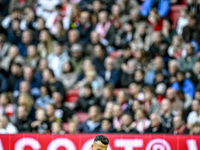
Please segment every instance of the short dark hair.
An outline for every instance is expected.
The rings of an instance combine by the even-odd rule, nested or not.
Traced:
[[[100,141],[102,144],[107,145],[109,144],[109,142],[108,138],[103,135],[97,135],[94,140],[94,142]]]

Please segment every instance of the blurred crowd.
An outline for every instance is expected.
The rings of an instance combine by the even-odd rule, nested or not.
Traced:
[[[180,15],[176,23],[168,15],[171,7],[182,4],[182,0],[0,0],[0,134],[25,132],[62,134],[91,133],[127,133],[134,134],[155,133],[178,134],[200,134],[200,32],[200,0],[187,0],[187,5],[180,10]],[[68,91],[77,90],[79,99],[72,105],[66,102]]]

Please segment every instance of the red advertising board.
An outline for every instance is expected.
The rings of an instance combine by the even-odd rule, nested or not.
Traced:
[[[93,139],[97,134],[82,134],[72,135],[68,134],[64,135],[42,134],[16,134],[14,135],[0,135],[0,150],[89,150],[92,143]],[[200,136],[182,135],[178,136],[172,135],[135,135],[131,134],[127,135],[123,134],[110,134],[106,135],[109,139],[110,142],[108,150],[200,150]]]

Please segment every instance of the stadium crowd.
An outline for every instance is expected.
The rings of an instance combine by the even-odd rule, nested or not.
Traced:
[[[170,7],[181,4],[182,0],[0,0],[0,134],[25,132],[62,134],[67,133],[73,134],[80,133],[127,133],[134,134],[155,133],[178,134],[200,134],[200,21],[200,0],[187,0],[187,8],[180,9],[180,15],[176,24],[168,16]],[[67,93],[72,90],[79,90],[79,97],[73,106],[66,102]],[[86,114],[89,118],[77,116],[78,114]]]

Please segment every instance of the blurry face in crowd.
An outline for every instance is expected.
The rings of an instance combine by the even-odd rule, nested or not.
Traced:
[[[132,105],[132,109],[135,113],[135,110],[138,110],[136,109],[141,108],[141,104],[138,100],[134,100]]]
[[[174,130],[175,129],[180,129],[183,124],[183,121],[180,116],[175,116],[173,119]]]
[[[42,73],[43,81],[48,82],[50,80],[51,76],[51,75],[48,69],[44,69]]]
[[[33,39],[33,38],[30,32],[28,31],[24,31],[22,34],[22,43],[26,45],[31,44],[31,43]]]
[[[154,95],[151,91],[147,90],[144,92],[145,100],[148,101],[152,100],[152,99]]]
[[[44,69],[48,68],[48,64],[47,60],[43,59],[41,59],[39,63],[39,66],[40,70],[44,70]]]
[[[188,16],[188,20],[189,26],[195,26],[196,22],[197,22],[196,19],[189,17]]]
[[[68,38],[70,43],[72,44],[76,43],[79,39],[79,31],[77,30],[73,30],[73,29],[69,31],[68,34]]]
[[[82,12],[80,16],[80,21],[82,25],[83,23],[83,25],[89,21],[90,14],[88,14],[90,13],[85,11],[83,12]]]
[[[58,122],[53,122],[51,126],[52,133],[56,134],[60,134],[59,133],[61,130],[61,128]]]
[[[42,122],[43,121],[44,121],[46,116],[45,115],[45,111],[42,109],[40,109],[36,111],[36,118],[37,120]]]
[[[200,74],[200,62],[198,60],[195,64],[195,66],[194,66],[198,74],[199,72]]]
[[[135,83],[131,83],[129,86],[130,93],[133,95],[138,94],[140,91],[140,86],[139,86]]]
[[[101,129],[102,128],[104,132],[108,132],[111,127],[111,122],[107,120],[103,120],[101,125]]]
[[[96,119],[98,117],[99,113],[96,107],[95,106],[91,106],[89,109],[88,113],[88,117],[92,119],[93,118],[94,119],[95,118]]]
[[[133,26],[129,23],[125,23],[124,26],[124,31],[127,32],[131,32],[133,28]]]
[[[87,98],[91,96],[92,92],[92,90],[90,88],[84,87],[84,97]]]
[[[129,127],[131,125],[132,121],[132,119],[130,115],[124,114],[122,117],[122,124],[126,126],[127,127]]]
[[[136,120],[140,120],[144,118],[145,116],[142,110],[141,109],[137,109],[135,113]]]
[[[29,47],[28,45],[27,52],[28,57],[33,57],[37,56],[37,51],[36,46],[32,45],[30,45]]]
[[[3,129],[4,127],[4,130],[7,126],[9,122],[7,118],[5,116],[1,116],[0,119],[0,123]]]
[[[114,103],[110,101],[108,102],[107,102],[105,107],[104,116],[110,118],[108,117],[112,117],[112,111],[114,104]]]
[[[94,31],[92,31],[90,37],[90,39],[93,44],[97,44],[99,41],[99,36],[98,32]]]
[[[23,75],[25,80],[30,81],[32,80],[33,76],[33,69],[30,67],[26,67],[25,69],[24,67],[24,71]]]
[[[105,61],[105,67],[107,71],[112,71],[114,68],[114,62],[113,58],[109,57],[107,57]]]
[[[123,50],[123,57],[126,58],[130,58],[132,54],[132,52],[130,48],[126,48],[128,49]]]
[[[109,90],[110,89],[105,87],[103,90],[103,97],[108,100],[109,100],[112,95],[111,91]]]
[[[167,28],[169,31],[171,29],[171,25],[169,21],[167,20],[163,20],[163,28]]]
[[[75,134],[77,131],[77,123],[76,123],[72,121],[72,122],[69,123],[69,133],[71,134]]]
[[[161,103],[161,110],[164,112],[169,111],[171,109],[171,105],[170,100],[166,99],[163,99]]]
[[[136,68],[136,63],[134,61],[130,60],[127,62],[128,70],[129,74],[133,74]]]
[[[84,60],[83,64],[83,68],[82,66],[84,72],[86,73],[87,71],[94,70],[94,67],[91,60],[89,59],[85,59],[87,60]]]
[[[194,53],[194,51],[191,44],[187,44],[185,48],[186,48],[187,54],[187,56],[192,56]]]
[[[63,47],[59,45],[56,45],[54,48],[54,54],[58,56],[60,56],[61,55],[63,51]]]
[[[198,125],[197,125],[193,127],[193,134],[196,135],[194,134],[199,135],[200,133],[200,126]]]
[[[153,34],[153,41],[156,43],[160,43],[162,39],[161,37],[161,33],[157,31],[156,30]]]
[[[196,99],[200,100],[200,91],[196,91],[195,94],[195,99]]]
[[[98,18],[100,23],[105,24],[107,21],[107,12],[105,11],[103,11],[98,14]]]
[[[11,46],[9,50],[9,54],[8,54],[11,59],[13,59],[19,54],[19,50],[17,46]]]
[[[135,74],[134,78],[136,82],[142,82],[144,77],[143,73],[139,70],[138,69],[135,73]]]
[[[191,106],[193,111],[198,111],[199,107],[199,100],[196,100],[196,99],[192,101],[192,105]]]
[[[29,82],[25,81],[21,81],[23,82],[20,82],[20,88],[19,86],[20,92],[29,92],[30,90],[30,86]]]
[[[104,53],[100,45],[95,45],[94,48],[94,55],[98,58],[103,58],[104,57]]]
[[[124,91],[119,91],[117,95],[117,100],[118,104],[122,105],[127,102],[127,98]]]
[[[181,46],[182,43],[179,36],[178,35],[174,35],[173,38],[172,42],[173,46],[177,46],[177,47]]]
[[[63,25],[62,24],[60,21],[57,21],[55,25],[57,30],[57,34],[59,32],[63,32],[61,30],[63,29]]]
[[[151,122],[151,126],[152,128],[157,127],[161,124],[160,119],[159,121],[159,116],[155,114],[152,114],[150,117]]]
[[[44,42],[48,41],[50,35],[49,35],[47,31],[43,30],[44,31],[41,31],[40,35],[40,39],[43,43]]]
[[[117,117],[117,118],[121,117],[122,113],[122,110],[120,105],[114,105],[112,109],[113,117]]]
[[[94,1],[93,4],[93,8],[94,12],[99,12],[102,6],[101,2],[99,1]]]
[[[69,63],[70,62],[65,62],[63,65],[63,73],[69,73],[71,71],[71,67]]]
[[[118,5],[113,5],[112,8],[111,12],[112,10],[112,15],[115,16],[119,16],[120,14],[120,7]]]
[[[166,92],[166,97],[171,100],[175,99],[176,97],[176,91],[172,88],[168,88]]]
[[[63,99],[62,95],[60,95],[62,94],[58,92],[54,92],[52,96],[53,99],[56,104],[59,103],[61,103]]]
[[[45,96],[48,94],[47,88],[45,86],[41,86],[40,89],[40,95],[44,97]]]
[[[12,23],[12,28],[14,31],[19,30],[20,30],[20,22],[17,20],[13,20]]]
[[[5,94],[1,94],[0,97],[0,102],[1,106],[5,107],[8,103],[8,100]]]
[[[169,70],[168,68],[170,75],[173,75],[173,77],[176,73],[178,69],[178,67],[176,63],[171,63],[169,66]]]
[[[157,70],[162,70],[164,66],[164,63],[162,58],[160,57],[156,57],[154,60],[154,69]]]
[[[28,116],[28,112],[25,107],[25,106],[22,105],[18,107],[17,110],[17,118],[20,119],[26,119]]]
[[[37,29],[40,30],[44,29],[45,27],[45,23],[44,19],[40,18],[38,18],[37,21]]]
[[[178,74],[177,72],[176,78],[177,76],[177,80],[179,83],[184,81],[185,77],[184,74],[179,72]]]
[[[46,113],[48,117],[54,116],[55,110],[53,106],[49,104],[46,106]]]
[[[137,10],[134,9],[130,11],[130,15],[132,20],[135,21],[137,21],[139,18],[139,14],[140,14],[138,10]]]

